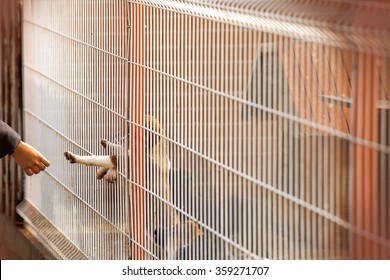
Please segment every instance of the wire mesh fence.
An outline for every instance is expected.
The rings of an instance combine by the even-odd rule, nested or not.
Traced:
[[[38,235],[63,258],[128,259],[390,259],[389,163],[390,143],[389,89],[390,5],[384,1],[287,0],[283,1],[63,1],[25,0],[24,5],[24,84],[26,139],[44,153],[53,164],[43,175],[28,178],[26,201],[18,208],[21,214]],[[64,150],[79,155],[114,155],[117,160],[115,170],[99,169],[98,177],[117,175],[114,183],[96,179],[96,170],[92,167],[68,164],[63,155]],[[101,147],[101,138],[119,146],[116,151]],[[38,226],[37,217],[45,222]]]

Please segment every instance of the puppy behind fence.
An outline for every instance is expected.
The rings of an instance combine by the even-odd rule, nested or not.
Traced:
[[[166,140],[158,135],[165,136],[165,131],[162,126],[156,118],[147,114],[145,117],[145,144],[146,164],[156,172],[153,172],[154,179],[152,183],[149,178],[146,178],[146,188],[151,189],[153,182],[159,184],[154,190],[160,190],[151,201],[154,205],[146,205],[145,210],[146,224],[146,241],[145,249],[161,259],[175,259],[180,258],[180,251],[194,242],[202,233],[198,224],[191,220],[180,221],[177,212],[172,206],[172,191],[169,180],[170,163],[166,147]],[[109,141],[105,139],[101,139],[101,144],[108,153],[108,155],[91,155],[87,156],[77,155],[69,151],[64,152],[65,159],[72,163],[76,163],[85,165],[99,167],[96,176],[98,180],[105,178],[110,183],[114,183],[117,178],[118,157],[124,152],[124,148],[120,145]],[[127,155],[130,156],[130,150]]]

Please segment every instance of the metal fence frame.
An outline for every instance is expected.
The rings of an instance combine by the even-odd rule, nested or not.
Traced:
[[[24,0],[24,37],[24,71],[26,138],[46,154],[54,166],[41,176],[28,179],[26,186],[26,199],[19,207],[19,211],[31,229],[62,258],[125,259],[245,259],[260,258],[283,259],[388,259],[390,255],[390,226],[388,180],[390,146],[389,141],[389,70],[390,24],[386,14],[390,9],[389,3],[378,1],[288,0],[269,3],[262,1],[84,1],[56,2],[45,0]],[[121,139],[126,153],[119,158],[118,179],[114,185],[96,181],[91,168],[69,165],[61,154],[66,150],[85,155],[103,154],[99,143],[101,137],[119,143]],[[160,125],[149,126],[144,115],[152,115]],[[173,254],[163,249],[174,246]],[[171,212],[177,221],[172,223]]]

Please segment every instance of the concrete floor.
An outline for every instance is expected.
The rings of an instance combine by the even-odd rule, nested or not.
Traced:
[[[9,219],[2,214],[0,214],[0,260],[40,260],[50,258],[50,254],[46,252],[41,244],[24,228],[15,226]]]
[[[13,252],[7,249],[7,248],[4,244],[0,244],[0,260],[17,260],[22,259]]]

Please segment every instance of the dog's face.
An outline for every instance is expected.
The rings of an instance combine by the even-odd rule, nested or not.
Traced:
[[[163,127],[159,121],[155,117],[150,115],[146,115],[144,121],[143,127],[144,133],[145,154],[149,154],[157,144],[161,141],[165,143],[165,131]],[[122,137],[118,144],[124,147],[124,140],[126,139],[128,143],[134,142],[133,136],[131,123],[128,128],[128,133],[123,129],[121,134],[126,136]],[[136,129],[136,126],[133,126],[133,129]],[[131,154],[128,155],[131,156]]]

